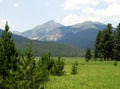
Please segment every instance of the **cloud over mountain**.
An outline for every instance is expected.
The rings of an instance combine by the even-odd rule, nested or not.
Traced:
[[[88,20],[97,21],[101,21],[102,23],[106,23],[110,22],[111,23],[115,26],[119,23],[120,17],[120,1],[118,0],[83,0],[85,1],[79,0],[66,0],[65,4],[64,5],[64,10],[71,12],[71,13],[65,16],[62,21],[64,25],[65,24],[66,25],[75,24],[75,22],[78,23],[78,22],[82,22]],[[74,13],[73,11],[77,11],[79,13]]]

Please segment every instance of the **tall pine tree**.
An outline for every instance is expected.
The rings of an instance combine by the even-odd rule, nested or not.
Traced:
[[[95,60],[97,58],[101,58],[101,53],[100,55],[102,47],[101,43],[102,33],[104,31],[99,31],[96,38],[95,42],[94,55]]]
[[[103,34],[102,41],[104,45],[103,50],[104,50],[103,53],[104,60],[108,60],[112,58],[112,56],[111,56],[113,52],[112,50],[113,48],[113,43],[112,30],[113,28],[111,24],[108,24],[105,29]]]
[[[119,25],[118,25],[114,34],[114,50],[113,48],[114,54],[114,58],[115,60],[119,60],[120,62],[120,22]]]
[[[12,36],[11,38],[12,35],[10,31],[9,32],[9,27],[7,22],[6,21],[5,29],[2,34],[2,36],[0,40],[0,75],[2,79],[1,81],[3,82],[0,82],[1,84],[0,83],[1,88],[7,88],[5,85],[10,82],[9,79],[13,80],[12,79],[11,77],[14,76],[13,73],[14,72],[17,70],[17,61],[18,53],[16,48],[15,47],[15,43],[13,41]]]
[[[104,60],[108,60],[112,58],[113,50],[112,51],[113,47],[113,38],[112,29],[112,25],[110,24],[108,24],[105,29],[99,32],[96,38],[95,44],[94,57],[97,58],[104,58]]]

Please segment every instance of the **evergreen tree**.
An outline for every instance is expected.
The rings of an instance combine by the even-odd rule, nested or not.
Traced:
[[[47,68],[42,64],[41,60],[38,60],[38,61],[34,59],[33,54],[32,47],[32,43],[30,44],[26,50],[25,55],[26,56],[22,58],[15,47],[15,42],[14,44],[12,37],[11,39],[12,34],[9,30],[8,22],[7,24],[6,22],[5,29],[2,34],[2,36],[0,40],[0,89],[39,89],[41,86],[41,84],[48,80],[49,76],[49,74]]]
[[[94,55],[95,60],[97,58],[101,58],[101,54],[100,54],[102,50],[101,51],[102,47],[101,40],[102,36],[102,32],[104,31],[99,31],[96,38],[95,42]]]
[[[32,47],[32,42],[30,42],[30,43],[27,47],[25,51],[25,57],[26,63],[26,67],[29,66],[30,62],[34,59],[34,57],[33,53],[34,55]]]
[[[6,21],[5,29],[2,34],[2,36],[0,40],[0,75],[2,79],[0,83],[0,88],[7,89],[5,88],[10,88],[6,85],[11,83],[12,85],[14,80],[13,78],[16,78],[12,76],[15,76],[15,72],[17,71],[18,64],[17,66],[18,60],[18,53],[16,48],[15,47],[15,43],[14,43],[12,38],[11,37],[12,35],[10,31],[9,32],[9,27],[7,22]],[[15,82],[14,83],[15,85]]]
[[[113,38],[112,29],[112,25],[110,24],[108,24],[104,30],[100,31],[99,32],[96,38],[95,44],[94,55],[95,58],[104,58],[104,60],[108,60],[112,58],[113,50]]]
[[[46,65],[43,64],[40,59],[36,60],[35,59],[33,55],[32,44],[31,42],[26,50],[25,55],[25,75],[24,80],[27,81],[26,85],[23,85],[27,87],[25,88],[40,89],[38,88],[42,86],[40,85],[42,84],[46,81],[48,80],[49,76],[48,69],[47,71]]]
[[[50,53],[46,54],[48,55],[44,54],[41,56],[42,64],[44,64],[44,67],[45,65],[47,69],[50,73],[50,71],[54,64],[54,62],[53,58],[52,58]]]
[[[65,73],[64,68],[65,64],[63,59],[61,59],[61,56],[58,56],[58,59],[54,61],[54,64],[52,68],[51,73],[54,75],[60,76],[64,75],[64,71]]]
[[[114,58],[115,60],[119,60],[120,62],[120,22],[119,25],[118,25],[114,34],[114,49],[113,47],[114,54]]]
[[[88,47],[86,50],[86,54],[85,55],[86,61],[89,61],[92,57],[91,51]]]
[[[108,24],[103,32],[102,43],[104,45],[102,49],[104,50],[102,52],[104,60],[108,60],[112,58],[112,56],[111,56],[113,53],[112,48],[113,50],[113,43],[112,30],[112,25],[110,24]]]
[[[74,64],[73,62],[71,74],[77,74],[78,72],[78,63],[77,60]]]

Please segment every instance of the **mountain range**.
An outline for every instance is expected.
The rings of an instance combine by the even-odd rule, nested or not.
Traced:
[[[47,41],[51,41],[59,43],[66,44],[82,48],[93,48],[94,46],[95,39],[98,32],[99,31],[105,28],[106,26],[105,24],[98,22],[86,21],[82,23],[80,23],[70,26],[65,26],[59,23],[54,22],[56,21],[50,20],[52,21],[49,21],[34,28],[30,30],[25,31],[25,32],[20,33],[18,34],[24,37],[26,37],[33,40]]]

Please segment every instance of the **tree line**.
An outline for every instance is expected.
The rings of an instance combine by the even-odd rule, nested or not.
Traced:
[[[98,32],[95,43],[94,52],[94,58],[97,59],[99,58],[105,60],[115,60],[120,61],[120,24],[117,24],[119,25],[115,28],[112,27],[112,24],[108,24],[104,29]]]
[[[96,61],[97,59],[102,60],[107,60],[105,61],[111,60],[120,61],[120,22],[116,28],[114,28],[113,29],[112,24],[107,24],[107,25],[104,29],[99,31],[96,37],[94,48],[94,52],[92,53],[89,47],[88,49],[87,47],[86,51],[85,56],[87,62],[93,57]]]

